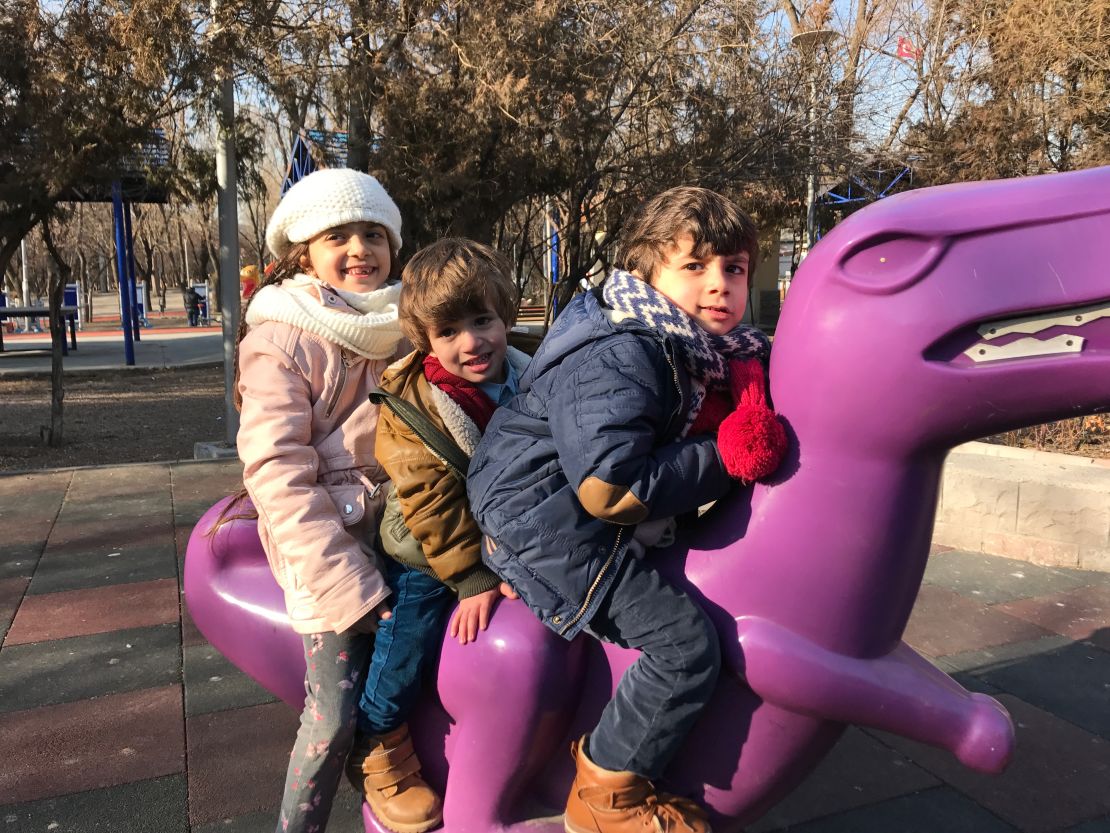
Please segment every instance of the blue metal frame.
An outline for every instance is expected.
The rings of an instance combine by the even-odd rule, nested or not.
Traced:
[[[293,143],[288,171],[282,185],[281,193],[282,197],[293,184],[317,169],[308,144],[302,135],[298,134],[295,138]]]
[[[125,226],[121,183],[115,180],[112,185],[113,221],[121,299],[121,321],[124,338],[125,362],[127,366],[134,366],[135,360],[131,323],[132,318],[130,298],[132,297],[128,284],[126,258],[127,245],[125,239],[126,230]]]
[[[847,189],[847,194],[839,194],[831,189],[820,197],[818,201],[830,205],[843,205],[855,203],[871,202],[888,196],[892,190],[904,177],[909,176],[912,181],[912,169],[904,165],[893,178],[883,186],[881,180],[877,183],[878,187],[872,187],[870,183],[858,175],[853,174],[848,177],[845,184]],[[888,171],[884,169],[876,169],[872,173],[876,174],[876,180]],[[864,193],[860,194],[853,193],[853,186],[857,186]]]
[[[135,302],[137,285],[135,270],[134,247],[132,224],[131,204],[128,200],[124,205],[124,212],[126,236],[126,251],[127,255],[130,308],[130,320],[134,341],[141,341],[140,325],[137,306]]]

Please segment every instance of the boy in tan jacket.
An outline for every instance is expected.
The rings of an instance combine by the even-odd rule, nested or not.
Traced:
[[[382,378],[375,456],[392,480],[381,528],[382,549],[389,557],[384,574],[392,592],[392,618],[380,624],[358,715],[360,737],[348,762],[348,774],[383,824],[400,833],[419,833],[437,824],[443,811],[439,797],[421,780],[404,723],[419,694],[423,672],[436,657],[443,637],[443,618],[457,595],[458,605],[450,621],[449,635],[465,645],[485,629],[498,598],[515,594],[481,563],[480,533],[469,511],[464,468],[496,407],[512,398],[529,357],[507,345],[507,331],[516,318],[517,294],[508,260],[490,247],[463,239],[444,239],[417,252],[403,270],[399,318],[403,331],[418,349],[389,366]],[[449,463],[453,455],[463,462],[463,471]],[[443,443],[454,453],[443,454]]]

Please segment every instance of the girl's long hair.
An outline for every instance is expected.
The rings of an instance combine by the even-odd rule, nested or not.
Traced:
[[[275,261],[265,273],[242,309],[235,343],[234,360],[235,373],[234,378],[233,401],[237,411],[241,411],[242,403],[242,395],[239,388],[240,371],[239,362],[239,346],[249,329],[247,322],[247,311],[260,290],[267,286],[277,284],[303,270],[302,258],[307,258],[308,250],[308,242],[294,243],[287,253]]]
[[[248,331],[247,311],[260,290],[266,286],[278,284],[303,270],[302,257],[307,257],[308,243],[298,243],[293,245],[287,253],[273,263],[270,269],[266,270],[256,288],[242,308],[235,344],[234,357],[234,377],[233,400],[236,411],[242,411],[242,396],[239,386],[240,375],[239,356],[240,344]],[[237,520],[255,520],[258,516],[257,511],[248,500],[249,496],[245,486],[241,485],[232,495],[232,499],[223,509],[206,534],[210,538],[226,523]]]

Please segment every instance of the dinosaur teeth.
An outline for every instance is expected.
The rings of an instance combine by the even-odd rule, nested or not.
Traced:
[[[1022,338],[1001,345],[980,343],[964,351],[964,355],[976,363],[982,363],[1002,360],[1044,356],[1073,354],[1081,352],[1086,340],[1080,336],[1064,334],[1050,339]]]
[[[1066,310],[1057,310],[1050,313],[1003,320],[983,325],[978,328],[979,336],[988,341],[1013,333],[1030,334],[1038,333],[1055,326],[1079,327],[1098,319],[1110,316],[1110,304],[1105,302]]]

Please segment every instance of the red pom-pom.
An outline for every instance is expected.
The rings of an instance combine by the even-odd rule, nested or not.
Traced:
[[[721,424],[718,434],[718,447],[727,471],[732,477],[748,482],[754,481],[768,476],[778,468],[787,448],[787,439],[784,427],[775,414],[764,405],[740,405]]]

